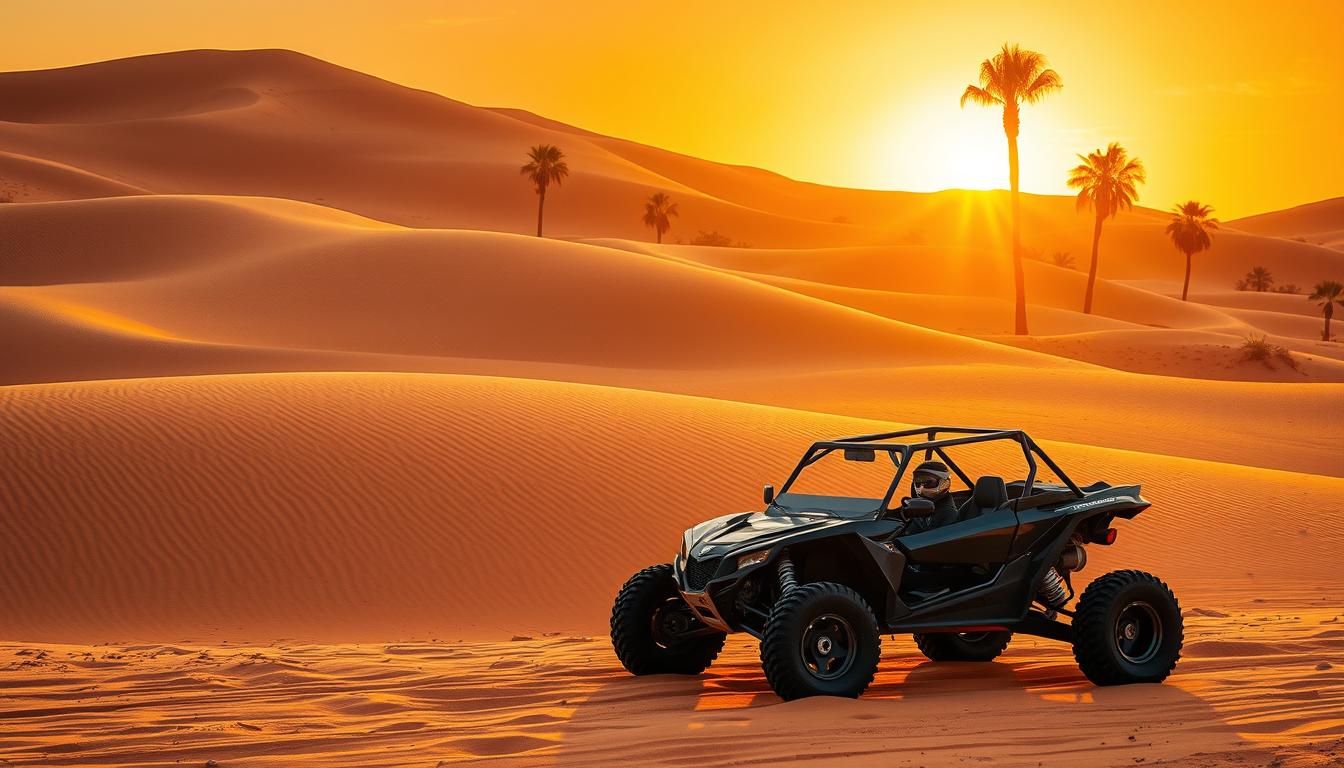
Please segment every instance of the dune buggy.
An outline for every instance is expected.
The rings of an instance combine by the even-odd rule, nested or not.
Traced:
[[[859,696],[875,677],[882,634],[911,633],[923,654],[933,661],[991,661],[1004,651],[1014,633],[1070,642],[1081,671],[1097,685],[1164,681],[1175,666],[1183,643],[1182,619],[1176,597],[1160,579],[1135,569],[1110,572],[1093,580],[1073,607],[1073,577],[1087,562],[1087,546],[1115,543],[1114,519],[1131,519],[1150,506],[1136,485],[1113,486],[1101,481],[1080,489],[1024,431],[949,427],[927,427],[813,443],[776,495],[770,486],[764,487],[764,510],[721,516],[686,529],[675,561],[641,570],[621,587],[611,616],[611,637],[618,660],[633,674],[699,674],[713,662],[730,632],[744,632],[758,639],[765,677],[778,695],[787,700],[816,695]],[[956,520],[928,531],[908,533],[909,521],[932,514],[932,501],[907,497],[892,503],[913,460],[940,459],[966,487],[954,491]],[[880,468],[891,463],[866,495],[805,494],[802,482],[818,465],[857,462]],[[953,459],[952,449],[990,443],[1005,445],[1026,460],[1026,478],[1009,482],[990,474],[972,480]],[[1039,462],[1058,480],[1037,483]]]

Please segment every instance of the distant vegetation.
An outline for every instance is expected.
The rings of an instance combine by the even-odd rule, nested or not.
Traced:
[[[721,233],[716,230],[706,231],[702,230],[689,240],[690,245],[722,247],[751,248],[750,244],[743,241],[735,241],[729,236]]]
[[[679,217],[679,212],[677,204],[671,202],[671,198],[665,192],[658,192],[648,198],[645,204],[645,212],[643,218],[643,223],[656,231],[657,243],[661,244],[663,235],[671,226],[670,218]]]
[[[1004,44],[1000,52],[980,64],[978,85],[967,85],[959,101],[963,108],[968,101],[982,106],[1002,108],[1002,122],[1008,141],[1009,178],[1012,203],[1012,260],[1014,276],[1014,318],[1015,334],[1024,336],[1028,333],[1021,239],[1018,139],[1020,124],[1020,107],[1022,103],[1036,103],[1052,92],[1062,88],[1062,79],[1054,70],[1049,68],[1045,57],[1040,53],[1022,49],[1017,45]]]
[[[1301,288],[1295,284],[1274,285],[1274,279],[1271,271],[1262,266],[1256,266],[1246,273],[1245,277],[1236,281],[1234,285],[1235,289],[1239,291],[1271,292],[1285,294],[1301,294]]]
[[[1097,150],[1085,156],[1079,155],[1083,162],[1072,170],[1067,181],[1068,186],[1079,190],[1077,197],[1077,209],[1093,209],[1095,215],[1090,264],[1083,305],[1083,313],[1091,314],[1098,265],[1099,247],[1104,219],[1113,217],[1122,209],[1130,209],[1137,198],[1137,185],[1147,180],[1141,160],[1128,157],[1125,149],[1113,141],[1104,152]]]
[[[1245,289],[1260,292],[1268,291],[1273,286],[1274,280],[1271,271],[1265,267],[1261,266],[1255,266],[1246,275],[1244,279]]]
[[[1328,342],[1331,340],[1330,328],[1335,305],[1344,306],[1344,285],[1337,281],[1326,280],[1317,283],[1312,294],[1308,297],[1309,301],[1317,302],[1322,308],[1324,319],[1324,328],[1321,340]]]
[[[1219,221],[1211,216],[1213,207],[1191,200],[1173,207],[1174,215],[1165,230],[1178,250],[1185,255],[1186,263],[1185,275],[1182,292],[1182,301],[1187,301],[1193,255],[1208,249],[1212,244],[1212,232],[1218,229]]]
[[[546,144],[540,144],[531,148],[528,154],[529,162],[521,167],[520,172],[532,181],[538,198],[537,229],[537,237],[542,237],[544,204],[546,192],[550,184],[560,185],[569,172],[563,153],[558,147]]]
[[[1244,339],[1241,348],[1243,362],[1262,362],[1267,368],[1274,369],[1273,361],[1277,361],[1282,363],[1293,370],[1299,370],[1299,364],[1286,347],[1268,342],[1265,336],[1247,335]]]
[[[1057,251],[1052,254],[1051,259],[1052,263],[1058,267],[1070,269],[1075,269],[1075,264],[1073,256],[1069,252]]]

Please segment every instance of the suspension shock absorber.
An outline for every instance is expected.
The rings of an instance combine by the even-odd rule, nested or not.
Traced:
[[[784,597],[794,590],[797,586],[797,582],[794,566],[789,557],[787,551],[780,555],[778,562],[778,570],[780,590],[780,597]]]
[[[1039,600],[1049,608],[1056,609],[1062,608],[1068,602],[1068,591],[1062,577],[1054,567],[1050,567],[1046,571],[1042,579],[1041,585],[1037,595]]]

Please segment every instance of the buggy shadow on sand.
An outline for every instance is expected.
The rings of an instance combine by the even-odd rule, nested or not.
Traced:
[[[1111,572],[1094,579],[1073,607],[1072,574],[1085,567],[1087,545],[1113,545],[1115,518],[1131,519],[1150,506],[1135,485],[1113,486],[1103,482],[1079,488],[1027,434],[1019,430],[931,427],[813,443],[777,494],[766,485],[763,511],[720,516],[686,530],[675,562],[642,569],[622,586],[611,617],[611,638],[619,660],[632,674],[699,674],[713,662],[731,631],[757,637],[765,677],[784,700],[816,695],[859,696],[872,681],[880,656],[881,633],[911,633],[919,649],[932,661],[989,661],[1000,655],[1016,632],[1071,643],[1081,671],[1097,685],[1163,681],[1175,666],[1184,640],[1178,601],[1162,580],[1134,569]],[[967,487],[953,494],[958,505],[956,521],[928,531],[905,533],[911,520],[933,514],[933,502],[908,497],[890,506],[913,460],[939,458]],[[890,480],[882,497],[802,494],[794,490],[818,462],[836,456],[851,462],[891,461]],[[949,448],[1002,441],[1019,448],[1028,470],[1025,478],[1011,482],[989,475],[972,480],[951,457]],[[1036,483],[1038,461],[1056,475],[1059,483]]]

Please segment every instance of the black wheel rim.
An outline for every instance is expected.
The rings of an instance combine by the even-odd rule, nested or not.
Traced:
[[[813,677],[823,680],[831,680],[841,677],[852,667],[857,649],[854,630],[847,620],[835,614],[823,614],[809,623],[802,636],[800,651],[804,665]]]
[[[655,644],[663,648],[668,648],[686,642],[688,633],[695,628],[697,621],[684,601],[679,597],[670,597],[656,607],[651,617],[651,634]]]
[[[1146,663],[1156,656],[1160,648],[1163,637],[1163,628],[1161,620],[1155,608],[1146,602],[1137,601],[1128,604],[1118,614],[1115,629],[1115,642],[1120,655],[1127,661],[1135,665]]]

